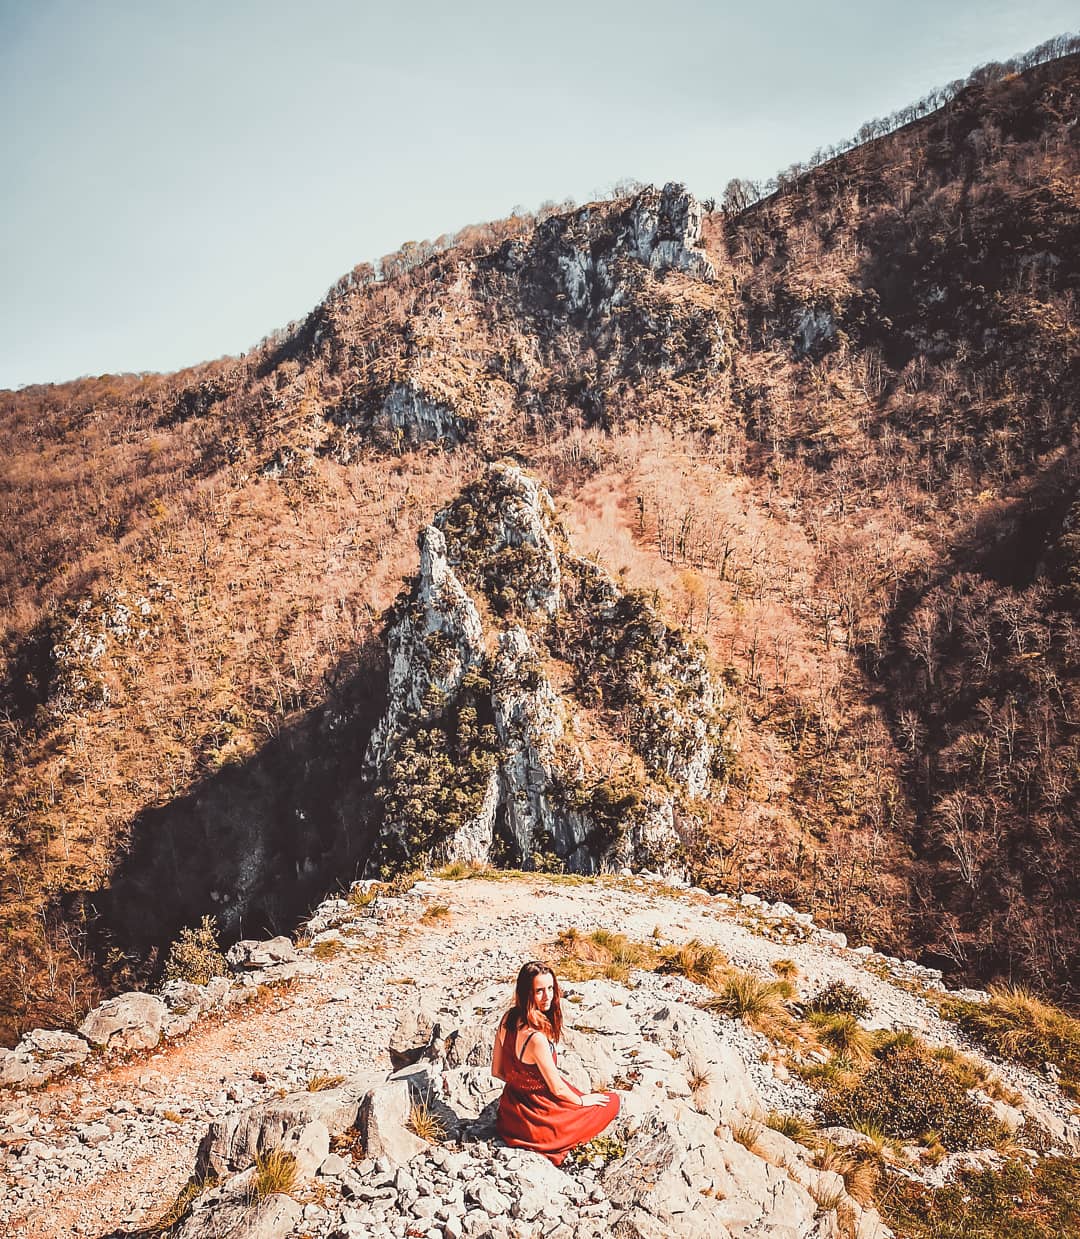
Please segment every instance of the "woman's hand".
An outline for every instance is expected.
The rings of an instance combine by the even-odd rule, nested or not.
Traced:
[[[606,1093],[591,1093],[581,1096],[581,1104],[584,1106],[602,1106],[607,1104],[610,1096]]]

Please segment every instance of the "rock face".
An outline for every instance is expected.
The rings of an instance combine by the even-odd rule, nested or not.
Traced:
[[[702,207],[683,184],[669,183],[660,191],[648,186],[618,213],[593,206],[567,216],[554,217],[540,227],[529,250],[510,254],[523,278],[540,283],[553,279],[558,286],[551,304],[563,303],[569,315],[607,316],[619,300],[619,265],[634,260],[656,275],[677,270],[710,281],[717,275],[713,264],[700,248]]]
[[[678,818],[724,774],[722,694],[709,675],[702,656],[662,620],[647,596],[621,591],[598,567],[572,554],[550,498],[538,481],[513,464],[499,464],[468,489],[420,535],[420,571],[411,592],[397,603],[389,634],[389,701],[365,752],[365,766],[384,807],[384,823],[369,866],[374,873],[420,857],[534,866],[552,864],[579,872],[628,865],[679,871]],[[597,723],[588,736],[577,720],[583,706],[593,706]],[[607,753],[603,766],[593,751],[594,742]]]
[[[393,384],[386,394],[379,414],[375,421],[375,427],[384,433],[395,432],[406,442],[413,444],[429,441],[440,441],[451,445],[460,442],[465,436],[467,428],[463,420],[453,409],[433,398],[413,382]]]

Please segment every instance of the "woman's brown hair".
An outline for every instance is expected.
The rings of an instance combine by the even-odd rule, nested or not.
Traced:
[[[527,1026],[543,1033],[556,1043],[560,1040],[563,1024],[561,1008],[561,992],[558,979],[551,965],[542,961],[531,961],[523,966],[519,972],[515,985],[515,1001],[504,1018],[504,1023],[509,1034],[514,1035],[520,1027]],[[553,996],[549,1015],[539,1011],[533,1006],[533,987],[536,976],[551,974],[553,982]]]

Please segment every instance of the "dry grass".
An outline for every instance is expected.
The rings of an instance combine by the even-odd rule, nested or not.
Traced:
[[[1053,1062],[1061,1071],[1061,1086],[1075,1098],[1080,1098],[1080,1021],[1021,986],[991,987],[989,1003],[952,1001],[944,1004],[945,1012],[955,1018],[965,1032],[979,1039],[994,1053],[1040,1068],[1046,1062]]]
[[[772,970],[779,979],[793,983],[797,981],[800,974],[799,969],[795,961],[789,958],[781,958],[773,961],[771,965]]]
[[[309,1079],[306,1088],[308,1092],[317,1092],[329,1090],[337,1087],[345,1081],[345,1075],[317,1073]]]
[[[361,910],[372,907],[377,901],[383,888],[381,883],[373,883],[367,887],[357,884],[351,887],[346,896],[346,900],[354,909]]]
[[[427,1102],[415,1101],[411,1106],[407,1126],[416,1135],[430,1143],[438,1143],[445,1140],[447,1134],[445,1126],[440,1118],[431,1108]]]
[[[745,1147],[748,1151],[756,1153],[758,1149],[758,1142],[763,1130],[763,1123],[751,1118],[744,1118],[733,1124],[731,1128],[732,1138]]]
[[[340,938],[334,937],[318,941],[312,949],[312,953],[318,960],[330,960],[336,957],[346,949],[345,945]]]
[[[706,1002],[706,1008],[714,1013],[740,1019],[756,1031],[771,1034],[781,1025],[793,1022],[785,1009],[780,982],[764,981],[747,972],[731,971],[721,981],[715,996]]]
[[[663,949],[657,971],[666,974],[680,975],[697,984],[713,986],[719,982],[721,972],[728,964],[727,958],[721,950],[715,946],[703,943],[695,938],[688,943]]]
[[[874,1038],[853,1016],[846,1014],[823,1015],[813,1014],[810,1021],[821,1043],[836,1057],[855,1064],[868,1062],[874,1050]]]
[[[659,958],[652,948],[609,930],[600,929],[584,933],[574,927],[561,932],[554,943],[560,962],[560,974],[568,980],[589,980],[600,976],[623,983],[628,980],[631,969],[655,970]]]
[[[437,903],[426,906],[420,918],[421,923],[430,926],[447,923],[451,918],[451,911],[448,905],[443,903]]]
[[[486,872],[490,871],[490,867],[473,862],[456,861],[448,864],[437,870],[433,876],[445,880],[457,881],[484,876]]]
[[[156,1236],[173,1227],[188,1214],[194,1201],[205,1191],[214,1186],[217,1180],[211,1175],[204,1179],[192,1178],[180,1191],[156,1219],[135,1234],[149,1236]]]
[[[688,1077],[688,1085],[695,1100],[700,1100],[701,1096],[705,1093],[713,1082],[714,1074],[708,1070],[693,1071]]]
[[[249,1186],[248,1193],[251,1200],[260,1200],[271,1194],[291,1194],[297,1185],[298,1171],[296,1160],[292,1154],[279,1149],[273,1149],[255,1156],[255,1173]]]
[[[766,1117],[765,1124],[771,1129],[777,1131],[788,1138],[809,1148],[815,1147],[820,1141],[817,1126],[813,1121],[801,1115],[770,1111]]]
[[[826,1140],[814,1152],[811,1163],[815,1168],[835,1172],[843,1178],[847,1194],[861,1204],[868,1204],[873,1198],[880,1181],[881,1171],[879,1159],[871,1150],[850,1150],[841,1149]]]

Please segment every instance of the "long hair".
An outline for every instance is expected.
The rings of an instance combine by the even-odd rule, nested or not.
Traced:
[[[509,1034],[513,1035],[524,1025],[543,1033],[555,1042],[560,1041],[563,1024],[561,1005],[561,992],[557,976],[551,965],[542,961],[531,961],[522,967],[516,980],[514,1004],[508,1010],[503,1021]],[[536,1009],[533,1004],[533,986],[536,977],[549,973],[553,979],[553,995],[550,1012],[546,1014]]]

